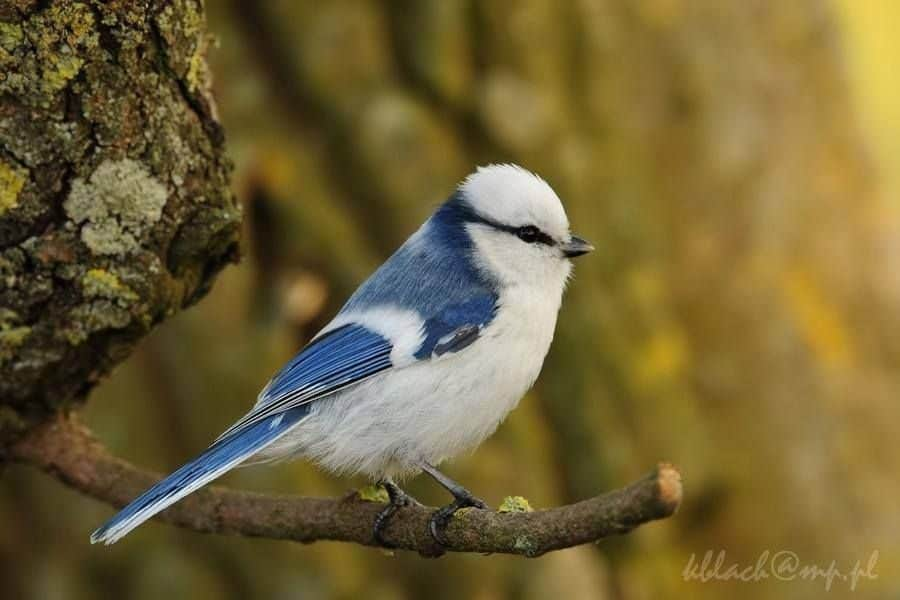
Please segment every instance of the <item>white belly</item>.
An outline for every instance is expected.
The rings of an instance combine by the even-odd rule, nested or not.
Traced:
[[[537,378],[552,339],[559,303],[520,302],[504,307],[475,343],[459,352],[386,372],[338,394],[315,402],[310,415],[259,457],[273,459],[299,455],[311,458],[329,470],[342,473],[363,473],[373,477],[399,477],[418,472],[418,464],[423,461],[435,464],[476,447],[495,430]]]

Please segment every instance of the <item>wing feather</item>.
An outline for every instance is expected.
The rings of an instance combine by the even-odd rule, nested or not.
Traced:
[[[275,375],[260,395],[258,402],[251,411],[218,437],[217,442],[231,436],[273,415],[292,409],[360,382],[390,368],[392,344],[380,335],[360,325],[346,324],[316,339],[303,349]]]
[[[393,367],[391,356],[393,346],[385,337],[358,323],[348,323],[317,338],[301,351],[275,375],[260,395],[254,408],[222,434],[216,441],[222,441],[272,416],[298,407],[356,384]],[[425,338],[414,356],[419,360],[426,360],[462,350],[476,341],[484,327],[492,321],[496,311],[496,297],[484,295],[473,298],[466,302],[452,305],[424,322]]]
[[[415,355],[421,360],[440,357],[445,354],[459,352],[476,341],[485,327],[492,322],[497,310],[497,298],[492,295],[478,295],[465,302],[449,306],[439,313],[426,320],[424,326],[426,338]]]

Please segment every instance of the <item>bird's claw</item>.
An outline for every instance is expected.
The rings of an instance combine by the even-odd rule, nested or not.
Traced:
[[[408,506],[422,506],[417,500],[392,483],[384,482],[382,484],[388,493],[390,500],[388,504],[376,517],[373,527],[373,538],[378,545],[390,549],[396,546],[388,541],[383,536],[386,527],[395,513],[401,508]]]
[[[432,515],[429,524],[429,529],[432,537],[441,547],[448,547],[451,545],[444,532],[454,514],[458,511],[464,508],[476,508],[481,510],[485,510],[489,509],[488,505],[480,499],[470,494],[460,495],[455,497],[454,501],[448,505],[438,509]]]

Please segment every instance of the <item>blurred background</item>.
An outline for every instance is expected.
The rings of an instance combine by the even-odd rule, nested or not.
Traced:
[[[890,0],[762,2],[703,0],[423,0],[318,2],[209,0],[210,68],[234,166],[234,188],[245,209],[244,260],[222,274],[206,300],[158,328],[93,395],[83,417],[114,453],[145,467],[168,472],[192,456],[249,407],[266,379],[334,313],[348,295],[478,163],[513,160],[543,175],[561,195],[575,229],[597,244],[598,252],[579,262],[562,310],[556,340],[536,388],[475,456],[456,460],[447,471],[495,506],[505,495],[522,494],[537,508],[571,502],[631,482],[664,458],[683,470],[687,498],[678,516],[627,536],[535,559],[449,555],[437,561],[336,543],[300,544],[201,535],[151,523],[111,549],[87,545],[87,534],[114,511],[28,468],[10,466],[0,481],[0,575],[9,598],[258,598],[479,599],[820,598],[825,581],[698,582],[682,577],[691,555],[725,551],[727,564],[754,565],[763,552],[793,551],[803,564],[848,571],[877,551],[877,580],[833,581],[829,597],[900,598],[900,316],[900,201],[900,4]],[[336,496],[365,482],[332,478],[306,463],[233,472],[224,484],[260,491]],[[431,482],[417,478],[408,489],[433,505],[447,500]]]

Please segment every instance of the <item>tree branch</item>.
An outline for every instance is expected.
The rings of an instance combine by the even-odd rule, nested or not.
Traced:
[[[681,475],[674,466],[662,462],[652,473],[626,487],[567,506],[531,512],[460,511],[448,528],[449,551],[516,554],[534,557],[547,552],[596,541],[609,536],[623,534],[644,523],[673,515],[682,499]],[[199,532],[264,537],[309,543],[321,540],[347,541],[375,547],[371,527],[383,504],[362,500],[356,492],[339,499],[307,498],[256,494],[209,486],[189,496],[160,515],[161,520]],[[84,494],[121,507],[159,478],[111,455],[74,416],[60,416],[30,432],[10,448],[11,459],[36,466]],[[443,553],[428,534],[428,522],[433,508],[412,506],[401,509],[388,526],[385,537],[399,549],[414,550],[427,557]]]

